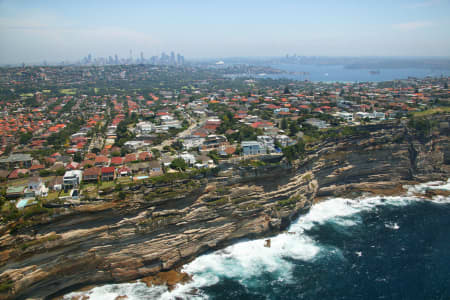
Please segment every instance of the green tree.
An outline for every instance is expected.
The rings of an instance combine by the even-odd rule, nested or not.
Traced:
[[[299,131],[300,130],[298,126],[295,122],[292,122],[289,127],[290,133],[291,136],[295,136]]]
[[[21,134],[19,139],[19,143],[23,145],[27,144],[31,141],[32,137],[32,133],[28,132],[27,133],[23,133]]]
[[[286,118],[283,118],[281,122],[281,129],[286,130],[288,127],[288,123]]]
[[[188,166],[184,159],[180,158],[176,158],[171,162],[170,167],[173,169],[181,171],[181,170],[185,171]]]
[[[74,160],[76,162],[80,163],[82,160],[82,156],[80,152],[76,152],[74,155],[73,161]]]

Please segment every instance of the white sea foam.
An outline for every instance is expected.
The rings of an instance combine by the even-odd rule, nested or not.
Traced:
[[[201,256],[183,267],[183,271],[191,275],[193,280],[186,284],[180,284],[172,291],[168,291],[166,287],[146,287],[144,283],[109,285],[96,288],[90,291],[90,299],[111,299],[115,297],[106,297],[100,294],[110,295],[126,295],[131,299],[149,299],[151,294],[153,298],[166,299],[207,299],[206,295],[202,294],[200,288],[216,284],[223,278],[228,278],[236,280],[247,287],[258,284],[258,279],[263,273],[279,280],[292,281],[292,272],[294,265],[291,259],[308,261],[312,261],[324,255],[332,255],[340,259],[345,259],[339,249],[320,244],[308,235],[307,231],[318,225],[329,223],[343,230],[348,227],[358,225],[361,221],[360,212],[377,210],[379,206],[405,206],[418,201],[429,201],[416,195],[424,194],[427,188],[444,189],[450,189],[450,181],[445,182],[434,182],[407,187],[408,191],[406,196],[391,196],[387,197],[379,196],[355,199],[335,198],[314,205],[307,214],[302,216],[290,226],[288,233],[283,233],[271,238],[271,248],[264,247],[264,239],[249,241],[244,241],[215,252]],[[450,202],[450,197],[433,197],[434,202],[439,203]],[[397,223],[386,223],[385,226],[395,230],[399,228]],[[356,255],[363,255],[359,251]]]
[[[385,227],[390,229],[397,230],[400,228],[398,224],[394,222],[386,222],[385,225]]]
[[[74,297],[83,296],[87,296],[91,299],[100,300],[108,300],[115,299],[120,296],[127,296],[127,300],[157,299],[166,292],[168,291],[167,286],[156,286],[148,288],[145,283],[138,282],[136,283],[110,284],[97,287],[85,292],[76,292],[65,295],[63,299],[71,299]]]

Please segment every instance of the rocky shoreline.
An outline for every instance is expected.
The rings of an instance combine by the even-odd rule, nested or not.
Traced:
[[[47,220],[11,233],[3,226],[0,241],[0,279],[3,286],[0,299],[49,298],[93,284],[128,282],[142,278],[147,284],[166,283],[171,286],[188,278],[174,270],[205,252],[225,247],[243,238],[259,238],[274,235],[286,229],[292,221],[309,209],[314,202],[329,197],[342,196],[355,197],[366,193],[392,195],[402,193],[402,185],[435,180],[447,180],[450,169],[450,153],[448,129],[449,116],[440,116],[439,123],[447,123],[425,138],[401,123],[389,123],[367,126],[364,131],[370,133],[326,140],[311,146],[308,150],[307,156],[291,165],[282,162],[258,167],[246,166],[228,168],[216,177],[174,182],[170,186],[150,187],[141,186],[138,190],[128,193],[125,201],[114,200],[66,210]]]

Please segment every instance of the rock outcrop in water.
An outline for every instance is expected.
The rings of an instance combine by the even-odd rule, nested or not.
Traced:
[[[216,177],[177,181],[168,186],[140,186],[138,190],[127,192],[127,200],[107,200],[77,207],[60,209],[50,218],[38,221],[27,227],[16,227],[15,233],[10,232],[11,227],[3,226],[0,241],[0,263],[1,299],[28,298],[45,298],[92,284],[130,281],[173,269],[207,251],[224,247],[242,238],[254,238],[272,235],[287,228],[292,220],[308,209],[316,198],[341,195],[356,196],[363,192],[396,191],[401,184],[408,182],[444,179],[448,178],[450,157],[448,116],[440,116],[441,128],[424,136],[398,122],[361,127],[357,134],[340,138],[330,139],[313,145],[304,159],[291,165],[283,162],[256,167],[248,166],[235,166]]]

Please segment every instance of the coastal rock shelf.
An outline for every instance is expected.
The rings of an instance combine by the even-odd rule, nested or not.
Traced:
[[[206,178],[184,182],[176,182],[167,189],[142,186],[140,190],[128,193],[125,200],[102,201],[76,208],[67,208],[64,212],[27,227],[22,227],[11,233],[7,225],[1,226],[0,251],[0,279],[2,287],[0,299],[47,298],[93,284],[131,281],[175,269],[206,251],[222,248],[242,238],[256,238],[270,236],[286,229],[290,222],[309,209],[314,202],[323,197],[336,196],[357,196],[363,193],[380,193],[393,194],[401,192],[401,185],[416,181],[447,179],[450,172],[449,116],[439,116],[441,124],[447,123],[424,137],[400,122],[364,126],[360,134],[325,140],[309,146],[306,157],[289,165],[283,162],[274,166],[250,166],[233,168],[226,179]]]

